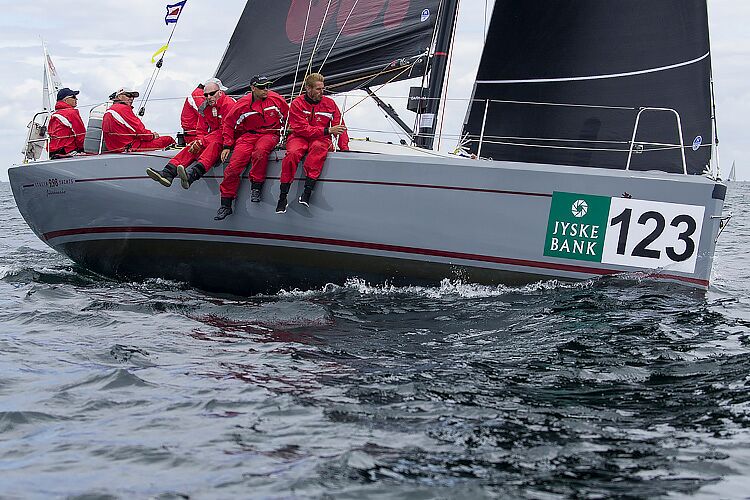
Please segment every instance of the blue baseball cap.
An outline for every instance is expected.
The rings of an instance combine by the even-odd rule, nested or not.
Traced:
[[[62,88],[58,91],[57,96],[57,101],[60,101],[68,97],[75,96],[79,95],[79,91],[74,91],[69,88]]]

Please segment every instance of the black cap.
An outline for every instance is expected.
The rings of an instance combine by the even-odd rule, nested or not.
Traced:
[[[74,91],[69,88],[63,88],[58,91],[57,96],[57,101],[60,101],[66,98],[71,96],[75,96],[79,94],[79,91]]]
[[[265,88],[269,87],[272,83],[266,76],[256,75],[251,78],[250,85],[260,88]]]

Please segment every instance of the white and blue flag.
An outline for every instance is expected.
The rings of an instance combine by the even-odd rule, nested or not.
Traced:
[[[167,12],[165,18],[165,22],[167,25],[171,23],[177,23],[179,17],[187,1],[188,0],[183,0],[174,4],[170,4],[166,6]]]

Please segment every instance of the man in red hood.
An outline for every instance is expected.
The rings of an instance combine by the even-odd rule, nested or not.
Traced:
[[[152,179],[167,187],[171,186],[173,179],[179,175],[182,187],[187,190],[192,183],[202,177],[219,159],[222,148],[222,123],[235,103],[234,99],[224,93],[226,89],[218,78],[211,78],[201,85],[204,99],[198,109],[200,114],[197,124],[196,139],[191,142],[171,159],[161,172],[148,167],[146,172]]]
[[[133,112],[133,100],[140,95],[137,91],[127,88],[121,88],[109,96],[113,101],[113,105],[105,112],[102,123],[102,127],[106,148],[111,152],[146,151],[163,149],[175,143],[174,137],[160,135],[147,129],[143,123]]]
[[[48,128],[49,141],[48,148],[49,154],[52,159],[67,155],[74,152],[83,152],[85,134],[86,130],[78,110],[76,108],[78,91],[74,91],[68,88],[63,88],[58,91],[55,109],[50,118]]]
[[[183,129],[185,142],[188,145],[197,139],[198,133],[198,123],[201,112],[198,110],[205,100],[204,93],[204,84],[200,83],[185,100],[181,114],[181,125]]]

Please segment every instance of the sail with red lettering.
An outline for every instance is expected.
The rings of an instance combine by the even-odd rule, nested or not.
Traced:
[[[321,72],[326,76],[326,86],[333,91],[344,91],[388,82],[420,77],[424,75],[440,0],[282,0],[271,2],[264,0],[248,0],[215,75],[235,94],[248,92],[251,76],[258,74],[267,76],[274,81],[274,90],[290,94],[294,85],[297,92],[306,73]]]

